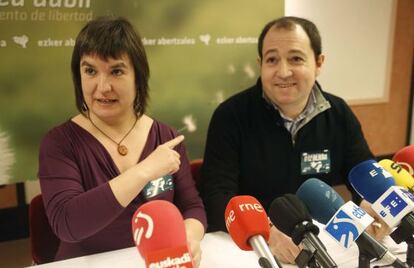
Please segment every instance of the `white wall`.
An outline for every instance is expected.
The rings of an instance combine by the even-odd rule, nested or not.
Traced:
[[[339,95],[351,103],[363,103],[382,102],[387,100],[389,88],[394,24],[396,0],[345,0],[341,1],[323,0],[285,0],[285,14],[307,18],[314,22],[319,29],[322,37],[322,50],[326,57],[319,80],[326,91]]]
[[[411,133],[410,144],[414,144],[414,103],[413,105],[412,110],[412,114],[411,129]],[[413,83],[414,83],[414,81],[410,82]]]

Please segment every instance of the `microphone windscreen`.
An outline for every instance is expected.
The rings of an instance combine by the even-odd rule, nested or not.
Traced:
[[[302,201],[306,206],[309,212],[313,218],[321,223],[326,224],[332,217],[336,212],[344,203],[344,201],[340,195],[331,187],[324,182],[318,179],[314,178],[310,178],[303,183],[302,184],[297,191],[296,194]]]
[[[414,144],[405,147],[400,150],[394,155],[392,160],[396,162],[405,169],[412,175],[414,176]]]
[[[141,205],[134,214],[132,220],[132,230],[135,243],[141,255],[145,258],[149,253],[161,250],[187,246],[185,227],[182,215],[176,206],[170,202],[163,200],[154,200]]]
[[[312,219],[307,209],[300,199],[296,196],[292,194],[285,194],[283,197],[279,197],[272,201],[269,212],[269,217],[272,223],[281,231],[287,235],[291,237],[297,225],[303,222],[312,222]]]
[[[391,186],[395,185],[394,178],[383,168],[374,160],[367,160],[360,163],[351,169],[348,175],[348,179],[350,183],[359,195],[369,202],[373,203]]]
[[[380,165],[392,175],[395,181],[396,185],[404,187],[410,189],[414,186],[414,178],[410,175],[408,171],[403,168],[397,163],[391,160],[387,159],[384,159],[379,162]]]
[[[249,242],[249,240],[252,236],[261,235],[267,242],[269,238],[270,229],[268,217],[263,207],[257,199],[251,196],[245,195],[243,196],[236,196],[231,199],[227,205],[225,212],[226,227],[230,235],[239,248],[243,250],[253,250]]]

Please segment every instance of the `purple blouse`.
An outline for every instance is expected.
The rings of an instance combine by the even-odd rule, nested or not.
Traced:
[[[192,177],[190,167],[185,148],[182,143],[175,148],[181,156],[181,165],[179,171],[173,175],[173,189],[169,190],[150,198],[146,198],[142,192],[125,208],[119,204],[109,186],[109,181],[120,174],[118,169],[108,152],[99,141],[83,128],[70,120],[48,132],[41,143],[39,155],[39,178],[44,202],[47,215],[52,228],[61,241],[55,260],[58,260],[134,246],[131,229],[131,218],[138,207],[149,200],[160,199],[167,200],[174,203],[180,210],[184,218],[196,218],[206,227],[207,223],[204,207]],[[144,159],[161,144],[174,138],[177,134],[169,127],[155,120],[154,121],[139,161]]]

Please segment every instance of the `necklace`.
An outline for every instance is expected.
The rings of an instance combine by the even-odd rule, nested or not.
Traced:
[[[121,144],[123,140],[127,137],[134,128],[138,120],[138,116],[136,116],[136,119],[133,125],[129,130],[122,138],[119,142],[117,142],[104,132],[98,127],[96,125],[92,120],[89,115],[89,112],[88,114],[88,118],[94,127],[99,131],[106,137],[117,145],[117,150],[120,155],[124,156],[128,154],[128,148],[124,145]]]

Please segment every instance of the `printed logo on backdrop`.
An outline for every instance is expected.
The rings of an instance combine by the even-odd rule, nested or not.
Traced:
[[[303,152],[301,158],[301,174],[303,175],[312,174],[329,173],[330,171],[330,154],[328,149],[325,149],[325,150],[313,152]]]
[[[91,8],[92,0],[33,0],[29,1],[21,0],[0,0],[0,23],[13,22],[26,22],[30,23],[35,22],[87,22],[93,18],[93,12]],[[52,36],[46,36],[42,39],[36,39],[30,32],[30,26],[27,32],[6,36],[1,36],[0,43],[0,48],[11,47],[16,46],[22,48],[28,48],[28,46],[41,47],[73,47],[75,42],[74,38],[70,37],[65,39],[55,38]]]
[[[0,185],[36,179],[38,145],[44,133],[73,114],[76,109],[74,104],[73,87],[68,66],[77,34],[87,21],[102,15],[122,16],[128,18],[138,30],[150,61],[152,75],[149,84],[156,89],[149,94],[154,101],[148,110],[150,114],[181,132],[185,131],[189,158],[193,159],[202,157],[204,148],[203,143],[211,114],[215,107],[242,88],[246,88],[255,83],[259,74],[255,62],[259,31],[267,21],[283,15],[284,1],[264,0],[260,6],[253,2],[232,0],[224,1],[181,1],[179,6],[171,5],[170,1],[146,1],[142,0],[126,1],[98,0],[0,0],[0,50],[4,55],[0,74],[3,83],[11,86],[0,88],[0,93],[6,94],[8,98],[0,99],[0,114],[13,114],[13,118],[0,116],[0,130],[10,138],[9,146],[15,160],[8,169],[9,176],[3,176],[0,170]],[[164,181],[164,186],[151,184],[147,185],[147,197],[154,196],[169,188],[168,181]],[[213,57],[217,58],[214,64],[223,68],[213,68],[209,65],[192,66],[194,62],[208,62]],[[234,9],[234,5],[238,6],[238,16],[228,22],[228,12]],[[213,8],[217,13],[215,19],[206,24],[205,19]],[[175,100],[178,93],[182,99],[171,113],[170,106]],[[165,62],[175,62],[182,58],[176,68],[171,69]],[[46,105],[36,106],[27,104],[33,102],[45,101]],[[10,70],[20,70],[15,77]],[[175,12],[178,10],[198,11],[196,12]],[[192,89],[183,91],[190,83]],[[248,21],[244,19],[247,15],[253,19]],[[37,56],[28,59],[28,54]],[[24,132],[22,128],[34,130]],[[257,11],[252,15],[252,7]],[[53,118],[49,115],[53,109]],[[18,121],[25,124],[13,124]],[[193,74],[189,78],[188,71]],[[67,100],[60,105],[62,99]],[[6,104],[13,101],[13,105]]]
[[[0,7],[5,8],[17,8],[14,10],[4,10],[0,11],[0,21],[85,21],[85,22],[92,19],[93,14],[90,10],[92,0],[39,0],[25,1],[23,0],[7,1],[0,0]],[[30,10],[22,10],[22,8],[30,8]],[[81,11],[77,10],[79,9],[84,9]],[[85,8],[88,12],[84,12]]]
[[[143,191],[145,197],[147,198],[151,198],[161,194],[165,192],[170,191],[174,189],[173,178],[171,175],[166,175],[166,176],[158,178],[158,179],[150,181],[144,188]]]

